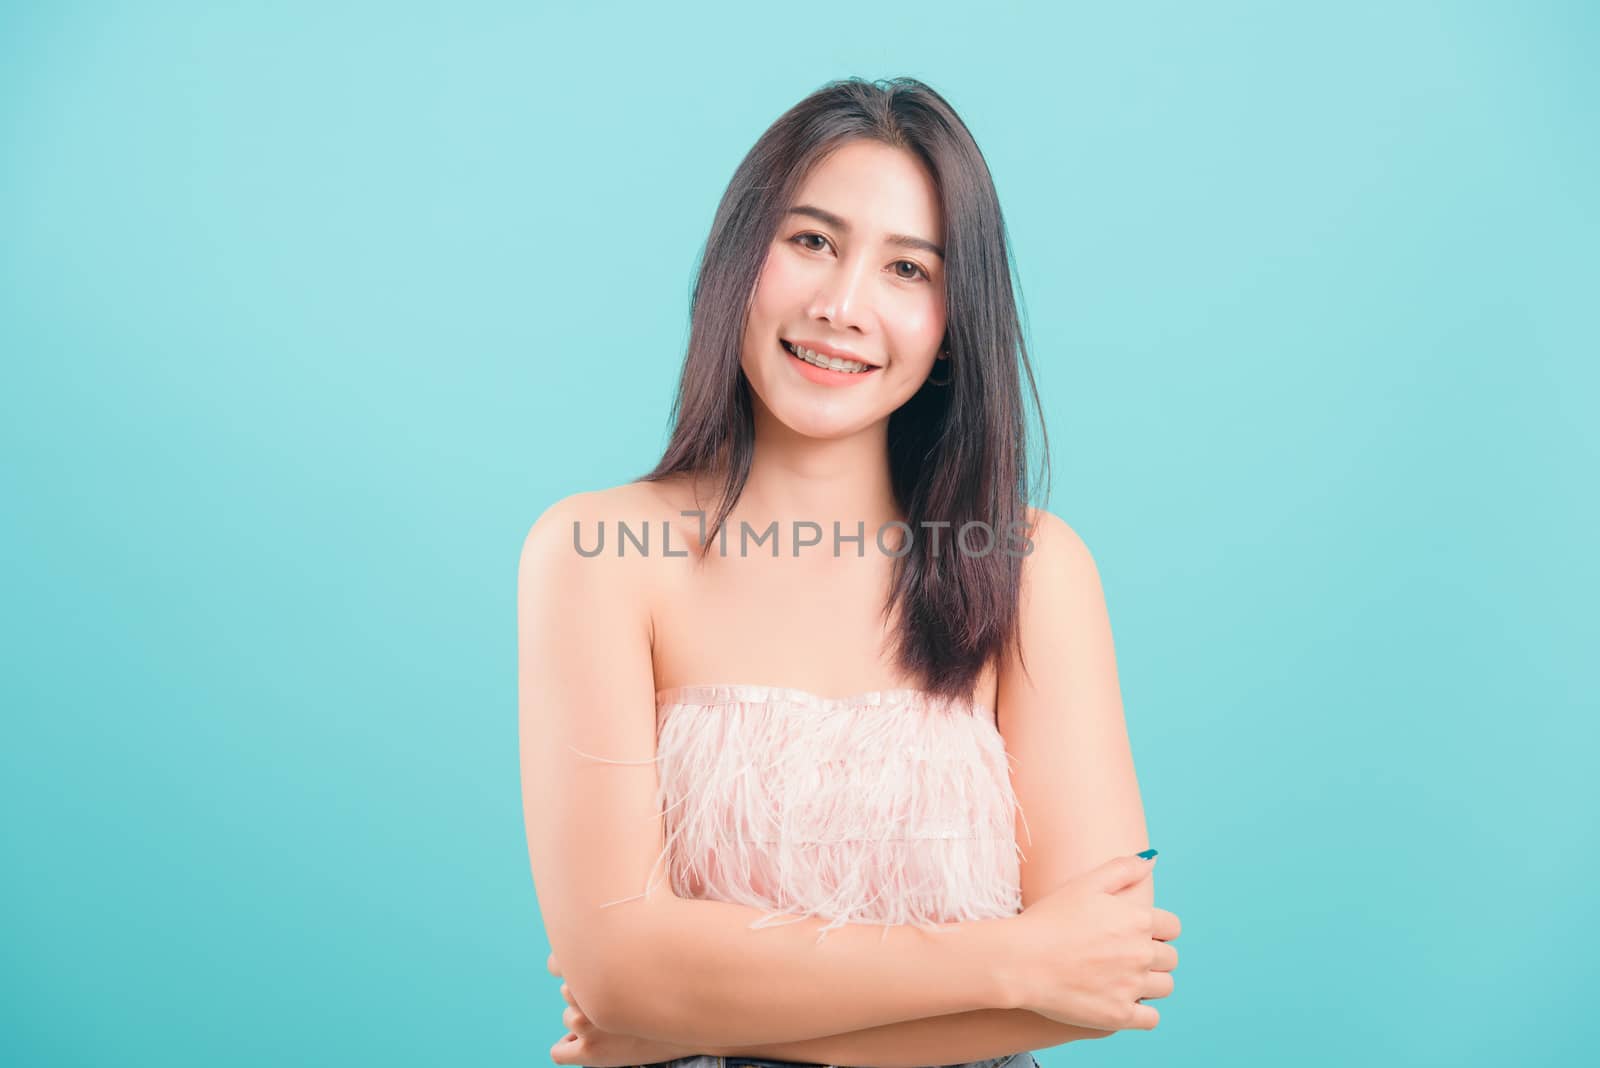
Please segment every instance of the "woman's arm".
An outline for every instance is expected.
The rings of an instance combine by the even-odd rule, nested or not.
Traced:
[[[1061,1024],[1026,1010],[981,1010],[880,1026],[850,1033],[791,1042],[688,1048],[656,1040],[603,1031],[590,1020],[566,983],[560,990],[568,1006],[562,1018],[570,1033],[552,1049],[552,1059],[559,1064],[580,1065],[608,1060],[650,1064],[701,1053],[727,1057],[746,1057],[849,1064],[870,1063],[885,1068],[917,1068],[957,1056],[964,1062],[983,1060],[1061,1045],[1074,1040],[1101,1038],[1117,1033]],[[548,960],[553,975],[562,975],[554,953]]]
[[[776,927],[750,931],[745,925],[763,911],[717,901],[670,898],[658,903],[661,915],[644,919],[621,965],[633,977],[614,988],[609,1018],[595,1017],[598,1026],[705,1051],[713,1048],[819,1040],[891,1026],[918,1024],[1009,1002],[1006,981],[992,962],[1006,953],[1006,918],[942,925],[940,934],[929,934],[909,925],[887,928],[851,924],[831,931],[822,945],[815,941],[824,920],[811,918]]]
[[[665,843],[656,798],[655,709],[645,571],[653,562],[647,555],[580,557],[573,544],[574,521],[592,538],[606,494],[571,496],[546,511],[529,531],[519,566],[519,726],[525,822],[535,890],[550,941],[573,991],[598,1027],[690,1047],[802,1040],[971,1010],[1016,1007],[1017,982],[1006,971],[1015,917],[948,924],[935,934],[912,927],[843,926],[817,943],[818,918],[750,930],[761,910],[719,901],[678,899],[663,885],[636,901]],[[627,763],[601,763],[580,753]]]
[[[1111,626],[1099,572],[1087,546],[1072,528],[1049,511],[1034,511],[1033,552],[1023,560],[1020,628],[1022,663],[1013,655],[1003,663],[999,678],[998,723],[1013,765],[1013,784],[1020,808],[1016,833],[1023,846],[1022,908],[1112,857],[1148,849],[1148,833],[1121,698]],[[1118,895],[1147,906],[1154,903],[1153,878],[1146,878]]]
[[[786,1043],[716,1047],[704,1051],[714,1055],[754,1057],[831,1064],[868,1064],[881,1068],[921,1068],[928,1065],[976,1061],[1053,1047],[1082,1039],[1103,1038],[1116,1032],[1094,1030],[1058,1022],[1024,1009],[988,1009],[953,1014],[880,1026],[838,1035]]]

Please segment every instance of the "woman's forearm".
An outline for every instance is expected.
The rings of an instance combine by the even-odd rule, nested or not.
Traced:
[[[767,913],[746,905],[662,895],[616,908],[607,922],[607,980],[590,1016],[600,1028],[696,1049],[795,1042],[986,1009],[1013,1009],[1016,985],[1011,971],[1017,916],[943,924],[934,934],[912,925],[847,924],[830,930],[819,945],[816,937],[826,921],[814,917],[750,930],[747,924]],[[582,987],[576,987],[578,997],[591,1004]]]
[[[713,1055],[742,1056],[832,1064],[871,1065],[881,1068],[920,1068],[927,1065],[975,1061],[1048,1048],[1077,1040],[1103,1037],[1112,1033],[1061,1023],[1025,1009],[987,1009],[883,1025],[847,1033],[792,1042],[708,1048],[704,1051]]]

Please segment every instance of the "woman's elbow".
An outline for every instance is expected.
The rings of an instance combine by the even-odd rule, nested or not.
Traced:
[[[595,1026],[607,1032],[638,1035],[640,997],[648,995],[648,953],[644,951],[640,932],[618,930],[623,925],[608,925],[605,931],[590,930],[579,933],[571,942],[573,960],[571,968],[563,968],[562,975],[574,999]]]

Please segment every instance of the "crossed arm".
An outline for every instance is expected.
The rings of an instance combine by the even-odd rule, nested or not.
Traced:
[[[880,1068],[921,1068],[929,1064],[974,1061],[1052,1047],[1081,1039],[1103,1038],[1115,1033],[1061,1023],[1023,1009],[989,1009],[968,1011],[866,1028],[846,1033],[783,1042],[685,1047],[662,1041],[640,1040],[643,1044],[632,1047],[632,1056],[651,1063],[699,1053],[732,1057],[744,1056],[825,1064],[870,1064]],[[561,976],[560,966],[552,953],[549,963],[551,973]],[[571,1006],[582,1011],[564,983],[563,992]]]
[[[902,1022],[840,1034],[792,1042],[715,1048],[704,1052],[729,1056],[746,1056],[827,1064],[872,1065],[881,1068],[913,1068],[986,1059],[1061,1045],[1072,1041],[1105,1037],[1113,1033],[1061,1023],[1023,1009],[986,1009]]]
[[[795,1043],[764,1047],[741,1047],[712,1051],[731,1056],[741,1055],[829,1064],[870,1064],[881,1068],[919,1068],[930,1064],[966,1062],[1049,1048],[1079,1039],[1103,1038],[1114,1032],[1096,1031],[1051,1021],[1025,1010],[986,1010],[949,1017],[928,1019]]]

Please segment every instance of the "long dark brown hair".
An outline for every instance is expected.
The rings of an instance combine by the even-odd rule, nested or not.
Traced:
[[[889,417],[888,458],[892,487],[914,535],[910,551],[897,558],[884,617],[901,607],[892,653],[899,668],[933,694],[969,698],[983,670],[1016,642],[1021,559],[1028,526],[1027,433],[1020,382],[1025,374],[1036,411],[1040,405],[1018,314],[1003,216],[986,162],[966,126],[942,96],[916,78],[830,81],[786,112],[762,134],[738,167],[717,209],[692,292],[689,347],[670,417],[674,426],[662,459],[636,482],[708,474],[721,480],[720,502],[705,534],[712,545],[748,478],[755,440],[751,392],[741,367],[742,341],[761,268],[784,215],[812,167],[845,142],[868,139],[911,152],[927,167],[939,192],[945,227],[947,334],[949,386],[926,385]],[[969,522],[985,523],[993,533],[994,551],[952,552],[954,535]],[[1040,413],[1040,435],[1048,487],[1048,445]],[[925,523],[941,523],[938,553]]]

